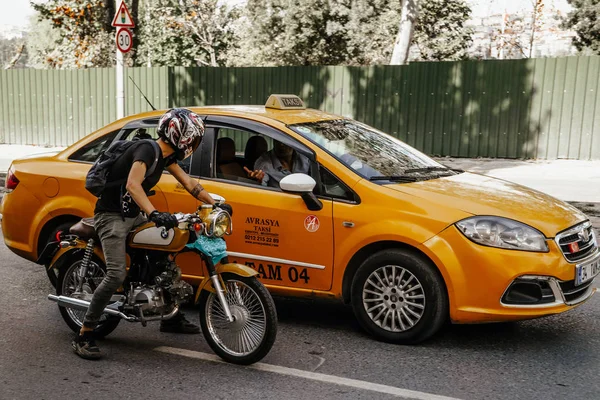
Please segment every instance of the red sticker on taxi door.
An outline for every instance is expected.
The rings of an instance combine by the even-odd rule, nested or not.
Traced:
[[[318,217],[313,215],[310,215],[305,219],[304,223],[305,229],[310,232],[315,232],[319,229],[320,225],[320,223]]]

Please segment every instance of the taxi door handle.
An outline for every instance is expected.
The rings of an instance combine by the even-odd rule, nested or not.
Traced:
[[[341,224],[345,227],[350,228],[352,228],[356,225],[352,222],[348,221],[345,221]]]

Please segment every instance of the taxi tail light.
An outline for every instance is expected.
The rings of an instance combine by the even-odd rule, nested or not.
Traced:
[[[15,175],[13,169],[9,169],[6,179],[5,187],[7,192],[10,192],[16,188],[20,182]]]

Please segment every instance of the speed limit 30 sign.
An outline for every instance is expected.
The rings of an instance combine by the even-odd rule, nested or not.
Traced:
[[[122,53],[126,53],[130,51],[132,47],[133,37],[132,39],[132,34],[130,30],[126,28],[120,28],[117,33],[116,40],[117,47]]]

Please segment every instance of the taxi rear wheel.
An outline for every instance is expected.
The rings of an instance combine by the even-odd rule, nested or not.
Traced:
[[[365,260],[356,273],[353,279],[351,297],[354,312],[359,322],[364,329],[381,341],[403,344],[415,344],[427,339],[439,330],[448,317],[448,301],[444,283],[438,271],[429,261],[414,253],[403,249],[387,249],[374,254]]]

